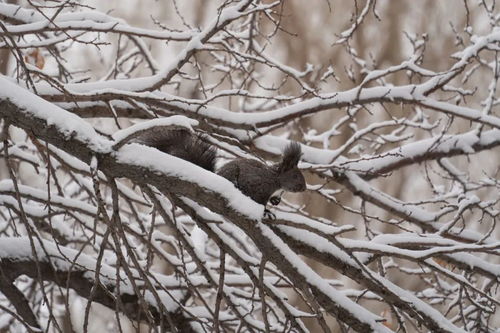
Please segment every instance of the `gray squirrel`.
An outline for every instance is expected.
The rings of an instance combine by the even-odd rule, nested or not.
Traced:
[[[215,173],[231,181],[241,192],[264,206],[269,202],[274,205],[278,205],[281,200],[279,196],[273,196],[279,189],[294,192],[303,192],[306,188],[305,179],[297,166],[301,155],[301,146],[295,142],[288,144],[283,152],[281,161],[270,166],[256,160],[251,159],[239,158],[225,164],[216,171],[215,167],[217,156],[217,148],[206,141],[203,136],[191,132],[186,129],[174,129],[169,130],[147,132],[136,139],[136,141],[195,164],[205,169]],[[264,216],[270,218],[276,218],[266,207]]]

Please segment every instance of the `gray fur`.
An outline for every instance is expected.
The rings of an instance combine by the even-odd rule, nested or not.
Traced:
[[[284,151],[283,154],[282,160],[278,166],[280,173],[282,173],[294,169],[292,168],[296,168],[302,154],[301,151],[301,145],[296,142],[292,142],[286,146]]]
[[[194,134],[185,129],[177,129],[173,130],[152,131],[147,132],[136,140],[140,142],[164,152],[185,160],[197,165],[212,172],[215,172],[216,152],[216,148],[207,142],[204,137],[198,134]]]
[[[269,167],[262,163],[255,160],[245,159],[236,159],[224,165],[217,173],[230,181],[242,192],[246,195],[250,197],[255,201],[261,204],[265,205],[273,193],[281,187],[277,171],[273,168]]]
[[[277,190],[281,189],[292,192],[303,192],[306,188],[305,180],[297,165],[301,155],[300,145],[294,141],[286,147],[281,162],[272,166],[268,166],[256,160],[242,159],[236,159],[224,165],[217,173],[232,182],[238,189],[258,203],[266,205],[270,198]]]
[[[216,173],[232,182],[240,191],[260,204],[266,205],[273,194],[280,189],[293,192],[300,192],[306,189],[305,179],[297,166],[301,155],[301,149],[298,143],[293,142],[286,147],[281,161],[273,166],[269,166],[256,160],[246,159],[236,159],[222,166]],[[139,138],[140,142],[200,166],[215,173],[216,148],[210,144],[202,137],[185,130],[168,130],[161,133],[150,133]],[[271,202],[279,203],[279,196]]]

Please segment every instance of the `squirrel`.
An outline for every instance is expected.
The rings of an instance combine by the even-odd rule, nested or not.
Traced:
[[[293,142],[286,146],[283,152],[281,161],[270,166],[253,159],[238,158],[225,164],[217,170],[215,166],[217,158],[217,149],[199,134],[193,133],[186,129],[174,129],[148,132],[136,138],[136,142],[153,147],[161,151],[193,163],[207,170],[215,173],[231,181],[241,192],[255,201],[265,206],[269,202],[273,205],[278,205],[281,201],[280,196],[272,196],[279,190],[294,192],[300,192],[305,191],[306,187],[305,179],[297,165],[301,156],[301,147],[298,143]],[[276,217],[266,208],[263,216],[273,219]]]

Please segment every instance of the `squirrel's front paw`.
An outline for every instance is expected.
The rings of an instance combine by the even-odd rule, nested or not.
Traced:
[[[271,219],[269,220],[274,220],[276,219],[276,215],[269,210],[267,209],[265,209],[264,212],[264,218]]]
[[[269,200],[271,204],[275,206],[279,204],[281,201],[281,197],[279,196],[274,196],[269,199]]]

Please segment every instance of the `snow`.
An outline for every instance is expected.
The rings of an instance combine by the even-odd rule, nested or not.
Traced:
[[[222,120],[233,124],[244,125],[261,126],[266,123],[271,123],[280,119],[300,114],[305,115],[323,110],[351,105],[359,92],[357,88],[341,92],[322,94],[320,96],[269,111],[250,113],[232,111],[216,106],[207,105],[204,100],[188,99],[162,92],[138,92],[147,87],[151,87],[162,80],[175,66],[181,57],[179,56],[167,69],[154,76],[122,80],[111,80],[99,82],[68,84],[64,86],[66,90],[74,94],[83,96],[109,93],[137,97],[157,99],[174,108],[178,108],[213,119]],[[395,87],[387,88],[387,87],[365,88],[360,92],[359,99],[366,100],[385,99],[389,93],[393,100],[404,99],[414,99],[413,93],[414,85]],[[36,84],[37,91],[42,95],[60,96],[60,92],[46,84]]]
[[[419,101],[420,104],[426,107],[466,119],[475,121],[492,126],[492,127],[500,129],[500,118],[490,115],[484,114],[480,111],[472,108],[466,107],[444,102],[437,101],[433,99],[429,98],[424,98],[422,97]]]
[[[176,126],[185,128],[193,131],[192,127],[198,125],[198,121],[189,118],[184,116],[178,115],[168,117],[160,118],[147,121],[143,121],[128,127],[125,129],[118,131],[113,134],[113,139],[118,142],[125,140],[130,137],[134,135],[134,133],[147,131],[153,129],[157,127],[165,127]]]
[[[478,132],[474,130],[462,134],[448,135],[440,136],[409,143],[383,153],[364,159],[363,157],[357,160],[340,160],[335,164],[341,167],[346,167],[354,171],[361,172],[369,172],[375,174],[392,165],[396,165],[400,162],[406,160],[414,160],[430,152],[438,154],[447,154],[454,150],[459,150],[464,154],[475,153],[474,146],[481,147],[487,147],[492,144],[500,141],[500,130],[494,128],[493,130],[483,131],[478,138]],[[320,161],[316,158],[314,162],[324,162],[331,156],[332,152],[326,152],[318,157],[325,157]]]
[[[453,325],[438,311],[421,300],[412,293],[403,289],[386,279],[371,270],[369,278],[374,278],[392,292],[397,294],[399,298],[413,306],[430,317],[438,324],[450,332],[466,332]],[[358,268],[358,264],[344,252],[329,242],[318,236],[306,231],[299,232],[290,227],[280,226],[279,228],[289,235],[313,247],[319,251],[327,253],[345,262],[350,266]],[[299,271],[305,276],[311,284],[315,284],[317,280],[325,281],[321,278],[307,270],[311,270],[308,266],[303,267],[302,263],[298,257],[294,258],[295,254],[290,251],[283,242],[280,246],[280,251],[287,256],[288,260],[294,263]],[[375,243],[343,239],[338,239],[346,248],[355,247],[357,242],[362,243],[362,247],[376,249],[382,253],[391,253],[388,248],[380,247]],[[424,251],[410,251],[398,248],[391,252],[405,254],[408,252],[413,252],[412,257],[424,257]],[[275,237],[271,237],[272,232],[266,229],[266,236],[273,240],[275,245],[280,243]],[[362,316],[366,319],[373,318],[373,315],[364,313],[357,316]],[[433,251],[437,251],[431,249],[426,255],[432,255]],[[349,308],[351,312],[357,314],[356,309]],[[416,253],[420,253],[420,255],[414,255]],[[343,303],[344,306],[348,306]]]
[[[201,260],[205,261],[207,260],[207,256],[205,255],[206,251],[206,248],[208,240],[208,235],[201,229],[197,226],[195,224],[195,226],[191,232],[191,240],[193,244],[196,251],[197,255]]]
[[[223,241],[225,245],[233,251],[240,259],[253,266],[258,266],[260,263],[260,258],[255,253],[251,253],[248,251],[243,250],[240,246],[241,244],[245,244],[246,237],[244,231],[231,223],[226,222],[221,224],[209,224],[208,227]]]
[[[302,228],[307,229],[308,228],[325,234],[331,236],[348,231],[353,230],[354,227],[351,225],[343,225],[340,227],[325,224],[308,217],[300,215],[296,213],[276,212],[276,218],[279,220],[285,220],[288,225],[293,225],[295,228],[302,229]]]
[[[111,147],[110,141],[99,135],[90,124],[84,121],[76,115],[68,112],[37,96],[19,86],[0,76],[0,100],[4,99],[9,101],[16,105],[23,111],[20,111],[28,116],[42,120],[49,126],[53,125],[62,133],[68,138],[73,137],[77,138],[78,140],[87,144],[93,149],[101,153],[109,152]]]
[[[232,208],[254,220],[260,220],[263,214],[264,207],[256,203],[236,189],[234,185],[227,180],[188,162],[161,152],[153,148],[133,143],[124,146],[114,153],[118,162],[125,163],[154,170],[171,175],[190,182],[194,182],[203,187],[219,194],[224,197]],[[49,125],[53,125],[68,137],[73,137],[88,144],[89,148],[101,153],[108,153],[112,151],[112,142],[102,137],[94,130],[92,126],[77,116],[62,109],[40,98],[0,76],[0,84],[3,88],[0,92],[0,98],[8,99],[23,109],[23,112],[30,116],[43,120]],[[143,125],[140,124],[116,135],[118,138],[122,138],[139,129],[143,130],[157,125],[178,124],[185,126],[196,125],[194,121],[180,115],[172,118],[154,120]]]
[[[413,237],[409,236],[404,237],[400,237],[397,243],[407,246],[412,245],[419,246],[427,244],[435,245],[428,249],[418,250],[410,250],[398,247],[386,245],[379,242],[358,240],[344,240],[346,248],[354,249],[363,252],[383,253],[388,256],[393,255],[396,257],[402,256],[416,261],[444,254],[453,253],[478,251],[490,249],[500,249],[500,242],[485,245],[469,244],[464,244],[453,242],[447,242],[442,239],[437,238],[431,239],[432,243],[424,238],[420,238],[414,235]],[[437,246],[437,244],[441,244],[441,246]]]
[[[329,297],[331,301],[352,314],[357,320],[370,326],[373,332],[393,332],[379,323],[380,318],[354,302],[342,293],[338,291],[326,281],[311,268],[302,261],[298,255],[294,252],[278,237],[265,225],[260,222],[257,226],[265,237],[267,237],[286,259],[287,261],[307,283],[316,288],[322,293]]]
[[[97,262],[94,258],[79,251],[56,244],[46,240],[31,239],[33,246],[33,253],[29,237],[0,237],[0,259],[7,259],[19,262],[27,261],[30,262],[37,260],[40,262],[51,263],[57,270],[64,271],[80,271],[84,272],[84,276],[92,283],[95,273]],[[117,272],[116,268],[107,265],[99,262],[100,282],[106,285],[115,286],[117,282],[116,278]],[[169,311],[175,311],[179,306],[177,301],[171,297],[179,299],[183,296],[180,292],[172,291],[168,293],[162,290],[157,290],[165,307]],[[135,295],[134,290],[125,272],[119,271],[120,290],[121,294],[126,294]],[[171,281],[166,284],[172,284],[171,277],[163,276],[157,274],[157,278],[164,282]],[[156,301],[151,295],[151,291],[146,291],[146,298],[151,298],[151,305],[155,305]],[[138,272],[132,270],[132,272],[137,278],[141,277]],[[141,285],[140,279],[135,279],[135,283]]]
[[[373,273],[373,276],[375,276],[378,282],[382,283],[386,287],[390,289],[398,295],[398,297],[406,302],[409,302],[415,309],[424,313],[431,318],[432,318],[434,323],[438,324],[438,326],[446,331],[456,333],[466,333],[466,331],[457,326],[454,325],[444,316],[436,309],[427,304],[423,301],[414,295],[411,291],[405,290],[385,279],[376,273]]]
[[[376,199],[380,203],[384,206],[389,208],[392,211],[400,212],[409,218],[413,218],[422,223],[431,223],[437,221],[439,214],[429,212],[417,206],[411,206],[396,199],[391,197],[386,194],[376,190],[359,176],[352,172],[346,172],[345,174],[349,180],[349,183],[356,189],[354,190],[365,194]]]
[[[34,10],[29,10],[13,4],[0,3],[0,13],[8,17],[11,17],[24,22],[34,22],[38,20],[44,19],[43,15],[39,13]]]
[[[15,156],[22,160],[27,161],[35,165],[38,165],[39,161],[34,155],[29,153],[22,150],[18,145],[14,145],[12,146],[8,146],[9,155],[11,156]],[[0,143],[0,151],[3,151],[4,147],[4,143]]]
[[[55,194],[50,194],[50,203],[57,205],[62,205],[71,209],[84,212],[91,215],[95,215],[97,211],[96,207],[94,206],[78,200],[67,198],[62,197]],[[47,191],[40,190],[26,185],[18,184],[19,192],[28,197],[32,199],[37,199],[43,202],[49,202],[49,196]],[[8,192],[15,193],[15,188],[13,183],[10,179],[0,180],[0,192]]]
[[[472,269],[476,268],[480,268],[491,273],[492,276],[496,276],[498,278],[500,275],[500,265],[489,262],[482,259],[478,257],[468,253],[452,253],[447,255],[448,256],[460,262],[466,263],[468,267]]]
[[[118,163],[124,163],[150,169],[150,170],[169,175],[186,181],[195,183],[204,188],[216,193],[225,199],[230,207],[251,219],[258,221],[263,217],[264,207],[241,193],[231,182],[226,179],[186,161],[171,155],[160,153],[157,149],[134,143],[130,143],[119,149],[115,154],[116,159]]]
[[[101,12],[91,10],[74,12],[64,12],[54,17],[50,21],[43,15],[34,10],[26,9],[16,5],[6,4],[0,4],[0,13],[8,17],[14,18],[24,23],[15,25],[6,25],[6,30],[12,34],[25,34],[45,28],[52,25],[56,25],[59,29],[79,31],[84,31],[89,30],[106,32],[110,31],[132,35],[158,39],[175,40],[187,40],[193,36],[196,31],[174,32],[164,30],[160,31],[129,26],[124,20],[112,17]]]

